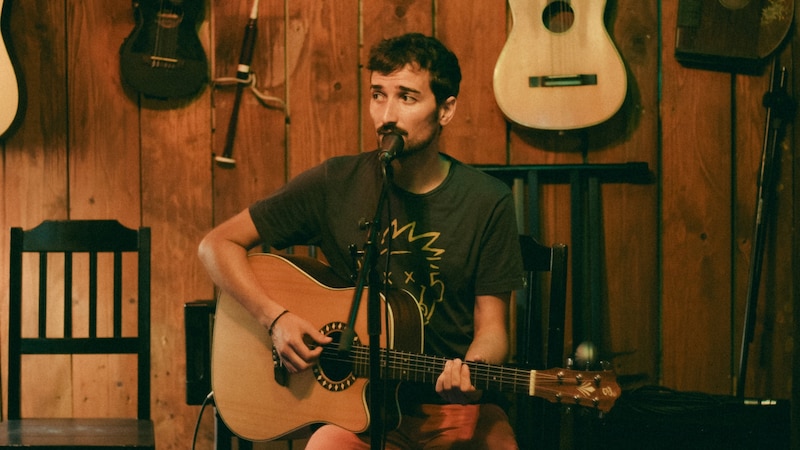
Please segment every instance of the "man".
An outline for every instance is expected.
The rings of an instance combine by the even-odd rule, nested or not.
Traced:
[[[354,264],[351,246],[365,243],[364,219],[374,217],[386,171],[391,174],[391,187],[380,225],[379,259],[376,267],[392,288],[405,289],[415,296],[423,316],[425,353],[449,358],[434,386],[402,384],[403,414],[400,428],[386,434],[388,448],[518,448],[506,415],[491,393],[479,391],[472,385],[467,360],[501,365],[506,359],[508,350],[507,314],[511,292],[522,285],[522,266],[512,199],[506,185],[440,152],[440,133],[454,116],[461,77],[457,57],[436,39],[413,33],[382,41],[370,51],[370,112],[379,145],[387,133],[402,136],[404,148],[393,161],[382,160],[380,151],[334,158],[296,177],[283,188],[215,228],[200,242],[199,255],[216,285],[238,300],[271,333],[276,352],[290,374],[310,369],[322,352],[320,345],[331,341],[305,318],[297,316],[260,288],[246,258],[247,250],[259,244],[281,249],[291,245],[317,245],[335,271],[343,277],[351,276]],[[357,435],[333,425],[325,425],[315,432],[305,448],[369,448],[367,435]]]

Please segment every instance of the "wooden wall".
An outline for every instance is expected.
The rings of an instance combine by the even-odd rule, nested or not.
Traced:
[[[364,94],[368,74],[361,68],[372,42],[408,30],[437,35],[459,55],[464,76],[456,120],[445,132],[445,149],[455,157],[473,164],[612,164],[637,161],[646,163],[654,180],[649,183],[603,183],[598,244],[600,283],[600,352],[611,361],[624,387],[650,384],[720,394],[735,392],[765,110],[760,101],[769,83],[768,74],[753,76],[684,68],[673,57],[678,1],[609,0],[605,20],[628,71],[628,96],[621,111],[607,122],[587,130],[559,133],[526,129],[507,123],[494,100],[491,75],[511,23],[507,2],[445,0],[261,0],[253,68],[259,90],[284,102],[261,101],[246,90],[241,103],[232,170],[214,165],[213,155],[222,153],[234,98],[234,88],[221,83],[186,101],[144,99],[120,83],[118,48],[135,26],[130,2],[98,0],[5,0],[10,9],[12,50],[21,65],[27,100],[24,121],[2,143],[0,229],[31,227],[46,219],[116,218],[128,226],[147,225],[153,229],[153,411],[159,449],[188,449],[200,407],[185,405],[183,302],[214,297],[214,289],[195,257],[196,244],[208,229],[284,183],[289,178],[331,156],[371,150],[375,145]],[[797,241],[793,233],[798,193],[791,135],[782,145],[777,217],[769,232],[746,395],[799,399],[790,374],[798,372],[796,316]],[[214,79],[234,76],[251,0],[210,0],[198,35],[207,50]],[[29,408],[45,411],[115,411],[130,407],[102,397],[87,407],[84,400],[94,387],[78,381],[95,368],[66,362],[66,369],[55,371],[59,384]],[[540,240],[571,243],[570,186],[559,183],[542,187]],[[200,428],[199,448],[211,448],[213,429],[208,412]],[[796,38],[793,34],[781,57],[794,73]],[[0,277],[0,310],[7,311],[7,276]],[[6,342],[6,313],[0,314],[0,342]],[[565,351],[575,347],[569,323]],[[8,252],[8,238],[0,240],[0,255]],[[0,259],[0,273],[8,273],[6,257]]]

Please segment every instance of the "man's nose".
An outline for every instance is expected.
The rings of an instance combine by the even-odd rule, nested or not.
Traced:
[[[398,120],[398,106],[396,102],[392,100],[388,100],[384,105],[382,113],[382,120],[384,124],[395,124]]]

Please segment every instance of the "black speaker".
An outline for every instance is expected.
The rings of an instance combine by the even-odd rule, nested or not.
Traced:
[[[211,344],[215,306],[215,300],[198,300],[191,302],[185,303],[184,310],[186,358],[186,403],[190,405],[201,405],[211,391],[210,367],[211,363]]]
[[[739,450],[762,449],[781,450],[790,448],[790,404],[788,400],[749,399],[692,392],[680,392],[660,387],[650,386],[623,392],[612,410],[604,418],[594,421],[592,435],[593,448],[612,449],[730,449]]]

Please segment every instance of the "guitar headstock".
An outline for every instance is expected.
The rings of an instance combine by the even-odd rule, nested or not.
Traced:
[[[534,384],[535,396],[543,398],[551,402],[567,405],[576,405],[584,407],[597,409],[603,412],[609,412],[622,391],[617,383],[615,374],[611,371],[586,371],[558,368],[552,369],[536,370]]]

